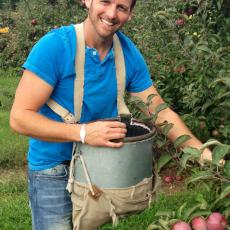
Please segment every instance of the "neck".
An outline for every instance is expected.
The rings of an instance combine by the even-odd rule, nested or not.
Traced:
[[[101,60],[106,56],[112,45],[113,40],[113,36],[104,38],[98,35],[97,31],[95,29],[92,25],[89,18],[87,18],[84,22],[84,32],[86,45],[91,48],[93,48],[97,49],[98,52]]]

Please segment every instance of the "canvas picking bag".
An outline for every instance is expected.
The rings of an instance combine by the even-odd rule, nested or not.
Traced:
[[[125,118],[128,132],[124,142],[124,146],[120,148],[95,147],[80,143],[73,143],[73,149],[72,158],[70,166],[70,173],[67,188],[70,193],[73,204],[73,230],[93,230],[108,222],[112,221],[115,226],[118,222],[119,218],[142,211],[151,203],[152,197],[158,185],[158,176],[153,173],[153,163],[152,142],[154,137],[155,131],[151,124],[145,124],[131,118],[130,113],[124,101],[125,83],[125,65],[123,53],[119,39],[115,33],[113,41],[115,59],[117,83],[117,104],[119,116],[117,119],[121,121]],[[65,123],[75,123],[80,121],[84,88],[85,42],[83,28],[83,24],[77,24],[75,28],[77,40],[77,51],[75,63],[76,69],[76,75],[74,89],[74,115],[51,99],[48,100],[47,105],[55,112],[61,116]]]

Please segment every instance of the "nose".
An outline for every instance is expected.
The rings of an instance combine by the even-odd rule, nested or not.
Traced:
[[[116,6],[111,5],[107,10],[107,17],[111,19],[112,19],[116,18],[117,10],[116,11]]]

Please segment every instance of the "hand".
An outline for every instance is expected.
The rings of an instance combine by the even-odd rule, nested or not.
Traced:
[[[86,123],[85,130],[86,133],[85,138],[85,142],[90,145],[94,146],[115,147],[120,147],[124,144],[123,143],[122,141],[116,142],[116,143],[110,140],[114,140],[123,139],[125,136],[127,131],[126,126],[124,123],[116,121],[96,121],[98,122],[94,122],[87,124]]]
[[[212,161],[212,152],[207,148],[205,150],[204,148],[203,154],[202,152],[199,162],[203,167],[205,161]],[[225,160],[223,159],[222,158],[219,162],[219,165],[222,166],[225,164]]]
[[[203,150],[205,151],[203,151],[199,160],[199,163],[203,166],[205,161],[212,161],[212,152],[207,148],[205,149]]]

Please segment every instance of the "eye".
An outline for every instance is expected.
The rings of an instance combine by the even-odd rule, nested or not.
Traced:
[[[104,6],[105,5],[109,3],[111,2],[108,0],[101,0],[101,2]]]
[[[123,12],[128,12],[129,10],[129,8],[127,6],[121,5],[117,7],[119,8],[118,9]]]

